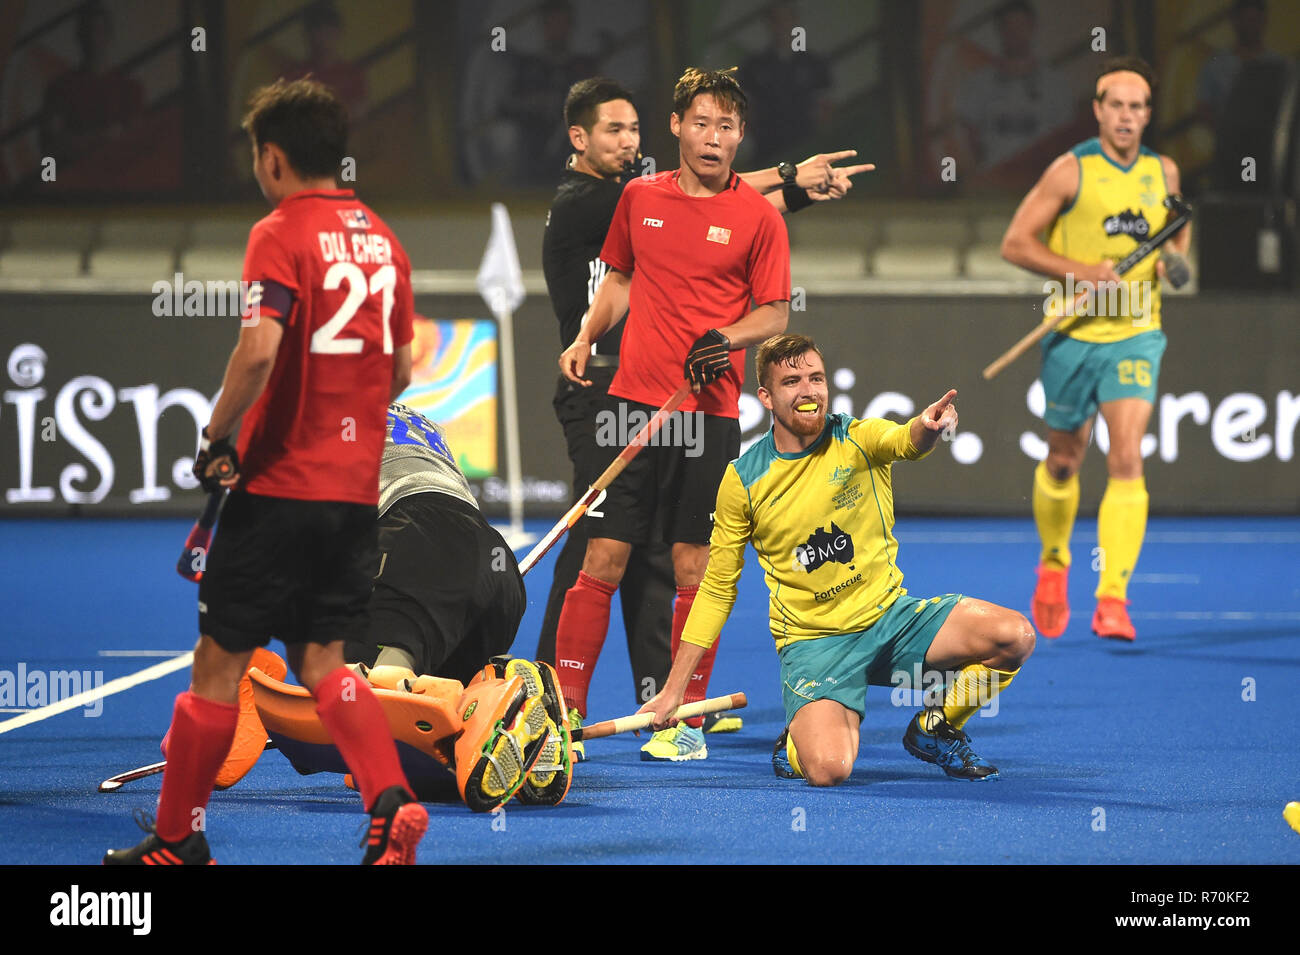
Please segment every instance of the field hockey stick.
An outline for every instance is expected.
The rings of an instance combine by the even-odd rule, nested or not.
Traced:
[[[572,731],[572,741],[578,742],[652,727],[656,713],[639,713],[577,728]],[[681,705],[675,712],[673,718],[681,720],[723,711],[744,708],[747,704],[746,694],[741,692]]]
[[[589,488],[580,499],[538,543],[519,565],[521,575],[525,575],[586,512],[601,494],[660,429],[665,421],[691,392],[689,386],[683,384],[639,431],[631,441]]]
[[[1179,194],[1165,197],[1164,204],[1169,211],[1165,226],[1151,237],[1141,243],[1114,267],[1116,274],[1122,276],[1159,248],[1191,220],[1192,208]],[[983,370],[982,377],[989,381],[1064,321],[1075,316],[1079,307],[1096,289],[1086,288],[1078,292],[1069,306],[1060,313],[1041,323]]]
[[[182,552],[177,561],[177,571],[185,579],[196,582],[201,579],[203,572],[202,568],[205,564],[204,557],[210,545],[214,526],[225,497],[225,489],[209,493],[203,511],[187,536]]]
[[[108,778],[99,784],[98,792],[111,792],[116,790],[126,783],[162,773],[166,767],[168,761],[164,760],[159,762],[140,767]],[[277,745],[272,741],[268,740],[264,751],[277,749]]]

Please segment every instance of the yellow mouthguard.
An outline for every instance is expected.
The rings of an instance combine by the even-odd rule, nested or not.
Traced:
[[[805,403],[797,406],[797,410],[802,411],[815,411],[818,406],[815,402],[810,403]]]

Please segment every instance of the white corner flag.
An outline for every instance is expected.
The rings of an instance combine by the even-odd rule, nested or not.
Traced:
[[[504,312],[513,312],[525,299],[525,290],[511,221],[506,207],[501,203],[493,203],[491,208],[492,220],[490,237],[477,276],[477,288],[490,309],[498,316]]]
[[[502,203],[493,203],[491,232],[476,280],[478,290],[498,321],[507,473],[509,491],[510,526],[505,538],[512,548],[517,549],[531,543],[532,538],[523,531],[523,491],[520,456],[512,313],[522,303],[526,296],[513,230],[507,209]]]

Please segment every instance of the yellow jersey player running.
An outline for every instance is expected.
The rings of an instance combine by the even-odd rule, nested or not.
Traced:
[[[1160,278],[1165,275],[1165,263],[1149,256],[1120,279],[1112,265],[1164,225],[1167,214],[1161,204],[1167,195],[1179,193],[1179,170],[1172,160],[1143,146],[1140,138],[1150,119],[1153,78],[1148,65],[1138,58],[1109,59],[1097,78],[1093,108],[1100,134],[1057,158],[1021,203],[1003,239],[1002,254],[1008,261],[1055,279],[1051,309],[1055,313],[1078,292],[1091,289],[1090,301],[1042,340],[1042,383],[1045,390],[1049,453],[1033,474],[1033,511],[1042,545],[1031,615],[1039,631],[1050,638],[1062,635],[1069,620],[1067,577],[1071,561],[1069,542],[1080,496],[1078,474],[1098,410],[1106,421],[1110,444],[1107,459],[1109,479],[1098,513],[1099,579],[1092,628],[1098,636],[1134,640],[1137,634],[1127,612],[1127,588],[1144,539],[1148,508],[1141,449],[1157,390],[1158,373],[1166,342],[1161,326]],[[1186,227],[1165,244],[1165,258],[1185,252],[1191,235]]]
[[[963,727],[976,711],[1009,684],[1034,647],[1034,629],[1018,612],[956,594],[921,599],[907,595],[897,562],[891,472],[893,461],[921,459],[957,420],[953,390],[905,424],[826,413],[829,400],[823,357],[809,337],[783,334],[764,341],[757,351],[758,398],[774,417],[771,431],[728,465],[718,491],[708,564],[665,687],[641,709],[657,715],[659,730],[682,701],[696,665],[717,638],[734,605],[747,541],[757,551],[771,593],[768,618],[780,657],[787,728],[772,755],[778,775],[804,777],[811,785],[834,786],[848,778],[857,753],[868,685],[942,688],[916,718],[910,719],[902,744],[912,756],[938,765],[951,777],[968,780],[997,779],[997,769],[972,751]]]

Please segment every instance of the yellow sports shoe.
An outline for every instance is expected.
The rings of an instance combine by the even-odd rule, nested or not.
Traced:
[[[583,718],[575,708],[569,708],[568,713],[568,724],[571,740],[574,735],[573,731],[582,729],[583,723]],[[577,762],[585,761],[585,744],[580,740],[573,740],[571,744],[572,761]]]
[[[743,729],[743,718],[731,711],[722,711],[717,713],[706,714],[703,718],[702,730],[705,734],[718,733],[729,733],[738,732]]]
[[[702,731],[682,722],[674,726],[655,733],[641,749],[641,760],[646,761],[681,761],[705,759],[708,753]]]
[[[555,806],[562,802],[570,789],[573,761],[568,718],[556,671],[548,664],[542,661],[512,659],[504,665],[507,677],[518,676],[528,685],[530,694],[539,694],[543,702],[546,716],[544,742],[541,753],[516,796],[523,804]]]

